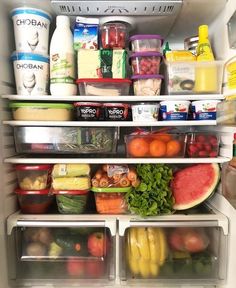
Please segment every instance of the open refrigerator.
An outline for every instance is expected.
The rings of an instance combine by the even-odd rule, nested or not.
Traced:
[[[143,218],[132,215],[100,215],[94,214],[72,215],[55,214],[35,215],[26,215],[18,212],[17,198],[14,192],[17,182],[14,164],[25,164],[88,163],[92,165],[119,163],[133,164],[142,163],[168,163],[181,165],[195,163],[218,163],[222,165],[230,160],[232,156],[232,141],[236,128],[232,126],[217,126],[215,121],[202,121],[200,127],[199,122],[187,121],[174,123],[181,129],[191,131],[192,126],[200,131],[215,131],[221,139],[220,156],[215,158],[149,158],[134,159],[122,157],[94,158],[62,155],[58,157],[53,154],[37,157],[18,155],[15,150],[13,128],[21,126],[20,121],[13,121],[11,112],[8,106],[10,100],[28,100],[28,96],[16,95],[12,66],[9,60],[11,53],[14,49],[13,26],[9,14],[12,9],[21,5],[32,6],[46,10],[53,15],[54,19],[51,25],[54,29],[56,15],[69,15],[72,21],[78,15],[99,17],[101,22],[118,20],[128,22],[133,34],[138,33],[160,34],[171,43],[173,48],[182,49],[182,42],[185,37],[196,34],[197,28],[202,23],[208,24],[211,38],[211,42],[217,59],[226,61],[236,54],[233,46],[236,42],[236,22],[232,16],[236,8],[236,2],[232,0],[214,0],[204,1],[194,0],[156,1],[84,1],[50,0],[37,1],[5,0],[0,3],[1,58],[0,103],[1,130],[0,146],[1,151],[0,180],[1,185],[0,202],[0,247],[1,251],[0,272],[0,288],[21,287],[89,287],[93,286],[122,287],[215,287],[234,288],[236,284],[235,270],[236,260],[234,245],[236,238],[236,213],[234,208],[221,193],[221,184],[216,193],[207,201],[202,209],[190,211],[186,214],[178,214],[163,216]],[[196,271],[188,275],[184,269],[178,274],[172,275],[165,271],[160,277],[134,277],[129,270],[125,255],[126,251],[126,244],[134,228],[141,229],[144,227],[162,229],[168,234],[176,227],[193,227],[207,230],[210,236],[211,265],[210,271],[206,271],[210,267],[203,267],[199,274]],[[99,278],[93,275],[80,279],[68,277],[62,264],[66,257],[59,260],[51,257],[29,259],[25,252],[24,242],[26,230],[46,228],[56,234],[59,230],[62,236],[79,229],[98,228],[111,238],[111,248],[109,254],[101,265],[105,265],[103,276]],[[216,95],[178,95],[173,96],[161,95],[158,100],[165,100],[168,96],[181,100],[225,99],[223,94]],[[88,101],[88,96],[53,97],[54,102]],[[136,122],[108,122],[108,127],[118,126],[123,131],[128,128],[137,126]],[[97,122],[77,122],[69,124],[70,127],[98,127],[106,124]],[[51,96],[35,96],[29,100],[43,101],[52,101]],[[45,123],[47,127],[54,126],[65,127],[68,123]],[[132,103],[140,100],[134,96],[128,96],[125,101]],[[119,97],[113,96],[107,96],[106,101],[119,101]],[[90,96],[90,101],[105,101],[96,96]],[[170,124],[165,122],[150,125],[164,127]],[[30,128],[42,125],[36,122],[28,123]],[[156,101],[154,97],[147,97],[145,101]],[[184,266],[180,259],[177,265]],[[138,123],[142,126],[147,126],[147,123]]]

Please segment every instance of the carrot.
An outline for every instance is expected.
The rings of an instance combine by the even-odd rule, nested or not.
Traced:
[[[99,187],[99,180],[95,178],[93,178],[91,182],[92,182],[92,186],[95,187]]]
[[[124,176],[120,179],[119,183],[121,187],[129,187],[130,185],[131,184],[129,179],[125,176]]]
[[[128,180],[132,181],[130,182],[137,180],[137,173],[135,169],[133,168],[129,168],[129,171],[127,175]]]
[[[141,181],[139,179],[135,179],[137,180],[131,182],[131,185],[134,187],[138,187],[139,186]]]
[[[104,172],[100,169],[99,168],[95,174],[95,178],[99,180],[100,179],[102,178],[102,173]]]
[[[107,176],[103,175],[99,182],[99,187],[108,187],[109,185],[109,181]]]
[[[120,181],[121,177],[121,174],[114,174],[112,177],[115,183]]]
[[[107,167],[108,169],[107,165],[108,166],[107,164],[103,164],[102,166],[102,170],[105,172],[107,172]]]
[[[113,198],[112,198],[108,196],[104,198],[99,196],[97,197],[96,198],[96,207],[98,212],[104,214],[118,214],[125,213],[126,211],[127,206],[125,201],[124,200],[123,195],[121,198],[121,196]]]

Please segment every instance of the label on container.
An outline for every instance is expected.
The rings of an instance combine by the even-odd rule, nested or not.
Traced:
[[[74,55],[71,53],[59,54],[61,53],[55,53],[50,56],[50,83],[52,84],[57,83],[74,84],[75,80],[75,66]]]
[[[133,121],[157,121],[158,115],[159,105],[157,104],[147,104],[143,105],[141,104],[139,105],[133,105],[132,108],[132,115]]]
[[[169,107],[166,105],[161,105],[161,108],[160,108],[162,120],[187,120],[188,112],[188,106],[181,104],[174,104],[173,106]]]
[[[207,103],[199,104],[201,103],[194,105],[193,103],[192,105],[193,119],[196,120],[216,120],[216,103],[211,103],[205,102]]]
[[[59,171],[58,172],[59,176],[66,176],[68,172],[67,171],[67,165],[65,164],[60,164],[59,167]]]

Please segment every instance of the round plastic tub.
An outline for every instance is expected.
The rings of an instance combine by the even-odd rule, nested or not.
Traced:
[[[125,121],[130,120],[129,117],[129,104],[119,103],[105,103],[104,105],[103,103],[104,111],[104,120],[111,121]]]
[[[193,101],[192,104],[193,119],[196,120],[216,120],[216,110],[217,104],[221,102],[220,100],[202,100],[198,101]]]
[[[22,95],[43,95],[47,94],[48,87],[49,73],[49,58],[47,55],[43,55],[31,53],[19,52],[14,52],[11,57],[11,61],[13,62],[15,80],[16,84],[17,94]]]
[[[53,194],[57,195],[56,196],[56,200],[59,213],[66,214],[80,214],[84,213],[86,206],[88,195],[89,190],[53,190]]]
[[[75,102],[74,105],[76,109],[76,119],[80,121],[99,121],[102,115],[102,105],[101,103],[89,102]]]
[[[130,57],[133,75],[148,75],[159,74],[160,69],[160,65],[162,57],[162,54],[158,52],[135,52],[137,53],[133,53]]]
[[[163,101],[161,102],[160,103],[160,109],[161,119],[166,121],[171,120],[186,120],[188,119],[188,115],[190,103],[190,101]]]
[[[127,29],[125,24],[116,22],[117,23],[106,23],[102,25],[100,29],[101,37],[101,44],[103,49],[124,49],[126,45],[127,33]]]
[[[42,121],[68,121],[73,120],[73,105],[69,104],[53,103],[38,103],[16,102],[11,102],[8,106],[12,109],[13,119],[15,120],[19,120]]]
[[[133,52],[143,52],[147,51],[152,52],[160,52],[161,48],[163,44],[164,39],[160,35],[156,34],[157,35],[153,34],[154,35],[148,34],[143,35],[139,34],[141,35],[135,35],[131,36],[129,40],[131,43],[131,48]]]
[[[11,15],[13,21],[14,27],[15,43],[17,51],[32,52],[33,53],[48,54],[49,31],[51,19],[51,15],[45,11],[38,9],[30,7],[19,7],[12,10]]]
[[[125,197],[126,193],[132,189],[131,187],[126,187],[122,188],[116,187],[118,188],[97,188],[93,187],[91,190],[94,192],[97,212],[100,214],[124,214],[128,212],[127,201],[126,203]]]
[[[19,203],[21,210],[22,213],[31,214],[41,214],[46,213],[48,212],[50,207],[53,202],[54,198],[55,197],[51,194],[49,189],[39,190],[28,190],[16,189],[15,192],[17,194]]]
[[[130,78],[134,81],[133,82],[134,94],[137,96],[153,96],[160,95],[162,79],[163,81],[164,77],[161,75],[135,75]]]
[[[133,121],[158,121],[159,105],[158,103],[151,103],[144,102],[146,103],[139,103],[132,105],[132,117]]]
[[[28,165],[18,164],[20,165],[15,165],[15,167],[17,175],[19,187],[23,190],[40,190],[45,189],[50,185],[51,175],[52,165],[43,164],[41,165]]]

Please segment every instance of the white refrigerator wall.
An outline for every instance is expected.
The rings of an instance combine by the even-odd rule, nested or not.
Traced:
[[[11,214],[15,212],[17,208],[16,203],[16,198],[13,192],[16,183],[14,171],[11,164],[3,164],[3,158],[11,156],[15,154],[12,131],[8,126],[0,125],[0,160],[2,164],[0,167],[0,253],[1,257],[0,266],[0,288],[10,288],[8,284],[6,233],[6,218]],[[39,1],[17,1],[1,0],[0,5],[0,35],[1,39],[0,52],[0,95],[15,93],[14,88],[14,82],[13,73],[9,58],[14,49],[14,39],[12,22],[9,16],[9,11],[16,5],[22,4],[31,5],[39,5]],[[228,0],[224,8],[210,26],[210,34],[215,53],[218,59],[227,59],[236,54],[235,50],[229,49],[228,42],[227,23],[233,13],[236,9],[236,0]],[[236,265],[236,256],[234,247],[236,242],[236,215],[235,211],[229,203],[220,195],[216,195],[211,202],[223,213],[230,218],[230,231],[228,273],[228,281],[224,288],[236,288],[236,283],[235,269]],[[176,33],[181,26],[184,30],[185,22],[189,23],[191,19],[183,18],[188,15],[181,15],[171,33],[169,38],[172,42],[176,39],[175,45],[181,47],[179,40]],[[1,121],[10,118],[10,113],[6,106],[8,101],[0,99],[0,115]],[[40,2],[40,8],[46,8],[50,11],[51,9],[49,1],[44,0]],[[210,5],[210,1],[198,1],[203,10],[206,5]],[[196,34],[195,28],[191,30],[192,35]],[[188,0],[186,5],[191,5],[191,2],[197,2]],[[234,130],[232,128],[229,133],[231,136]],[[201,19],[201,15],[195,18]]]

